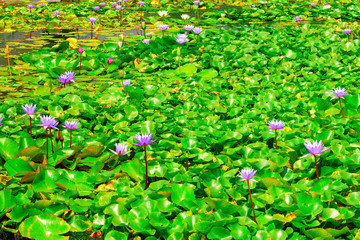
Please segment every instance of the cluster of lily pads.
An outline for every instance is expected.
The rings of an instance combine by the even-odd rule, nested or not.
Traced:
[[[236,16],[256,18],[265,5],[243,6],[242,11],[230,8],[220,15],[218,11],[200,16],[200,8],[209,5],[199,1],[185,3],[195,9],[193,20],[187,13],[178,18],[166,18],[170,12],[154,8],[155,16],[145,17],[142,12],[152,10],[151,3],[139,2],[133,6],[129,0],[126,7],[134,7],[142,35],[107,39],[103,42],[86,39],[66,39],[51,47],[47,47],[22,55],[15,63],[27,70],[13,68],[12,78],[34,84],[34,93],[25,97],[37,104],[22,105],[31,132],[23,131],[23,123],[16,118],[23,98],[6,98],[1,106],[0,169],[0,209],[2,229],[7,232],[18,233],[27,238],[40,239],[48,238],[65,239],[78,236],[111,239],[260,239],[351,239],[360,234],[358,216],[360,194],[357,188],[360,163],[358,112],[360,108],[360,96],[357,92],[356,69],[359,61],[355,55],[360,46],[358,39],[341,39],[335,33],[342,33],[352,37],[351,28],[346,24],[316,26],[309,23],[300,24],[304,16],[298,12],[317,18],[320,4],[304,3],[303,8],[290,4],[278,9],[276,1],[266,16],[277,18],[279,9],[294,11],[286,17],[300,16],[282,28],[262,28],[255,24],[246,28],[230,24],[230,19]],[[105,23],[108,16],[116,11],[115,22],[126,25],[123,1],[110,4],[79,3],[89,10],[81,14],[92,26]],[[39,129],[31,129],[37,107],[48,114],[40,117]],[[318,167],[318,157],[330,149],[333,153]],[[58,130],[55,141],[61,141],[61,146],[53,146],[52,133],[53,128]],[[143,148],[144,152],[135,152],[128,149],[129,143]],[[203,26],[228,22],[227,29]],[[69,132],[69,144],[64,145],[62,132]],[[314,155],[315,169],[310,167],[313,163],[305,157]],[[339,99],[339,107],[333,105],[327,100]],[[64,131],[57,129],[58,122],[64,122]],[[335,86],[345,86],[352,94],[347,96],[346,89]],[[248,185],[239,184],[237,176]],[[154,133],[160,139],[151,140]],[[138,143],[128,142],[133,137]],[[277,137],[281,129],[281,142]],[[70,9],[78,8],[69,3]],[[314,139],[311,143],[303,139]]]

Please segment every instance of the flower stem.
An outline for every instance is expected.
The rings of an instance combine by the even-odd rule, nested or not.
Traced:
[[[252,198],[250,187],[249,182],[249,180],[247,180],[248,187],[249,193],[250,198],[253,212],[254,216],[254,220],[256,224],[257,224],[255,212],[253,203]]]
[[[12,76],[10,64],[10,62],[9,57],[10,59],[9,55],[7,58],[8,62],[9,72],[10,76]]]
[[[72,141],[72,130],[70,128],[70,147],[71,149]]]
[[[278,149],[277,142],[277,129],[275,129],[275,141],[276,149]]]
[[[80,60],[79,73],[80,75],[81,67],[81,63],[82,57],[80,53]]]
[[[48,163],[48,131],[46,128],[46,159],[44,165],[47,165]]]
[[[147,158],[146,145],[144,145],[145,160],[146,168],[146,174],[145,185],[145,189],[144,189],[145,191],[148,187],[148,169]]]
[[[91,25],[91,40],[93,37],[93,25]]]
[[[340,97],[339,98],[339,102],[341,110],[341,111],[343,118],[345,118],[342,107]]]
[[[107,171],[110,171],[116,167],[120,160],[121,156],[120,154],[118,160],[113,167],[112,167]]]
[[[53,139],[52,138],[51,128],[49,129],[51,142],[52,148],[52,153],[54,153]]]
[[[315,160],[315,164],[316,170],[317,180],[319,180],[319,176],[318,172],[317,161],[316,155],[314,155]]]
[[[32,139],[32,119],[30,116],[30,136]]]

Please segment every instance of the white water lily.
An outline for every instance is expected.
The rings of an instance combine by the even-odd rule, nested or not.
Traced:
[[[181,17],[183,20],[186,20],[190,18],[191,17],[187,14],[182,14]]]
[[[221,13],[221,18],[223,18],[227,15],[225,13]]]
[[[168,11],[162,10],[164,11],[159,11],[157,12],[160,17],[164,17],[168,16]]]

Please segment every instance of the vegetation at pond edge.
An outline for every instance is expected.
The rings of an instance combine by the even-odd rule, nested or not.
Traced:
[[[103,0],[54,3],[39,2],[22,5],[1,5],[0,22],[0,85],[0,239],[100,239],[111,240],[252,239],[257,240],[360,239],[360,193],[359,189],[360,157],[359,27],[360,3],[356,1],[247,1],[123,0],[112,2]]]

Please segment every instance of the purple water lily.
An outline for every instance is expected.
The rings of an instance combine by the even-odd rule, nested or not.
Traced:
[[[116,155],[120,156],[125,155],[131,152],[132,151],[127,151],[127,147],[129,147],[125,144],[123,144],[117,143],[116,145],[115,143],[116,149],[116,151],[115,151],[111,149],[108,149]]]
[[[40,116],[40,120],[42,124],[38,124],[35,126],[40,126],[44,128],[45,129],[49,129],[54,128],[59,129],[55,127],[58,125],[58,122],[56,122],[55,117],[51,117],[50,115],[47,116]]]
[[[97,6],[93,7],[94,12],[95,11],[97,11],[101,8],[98,6]]]
[[[202,28],[200,27],[196,27],[191,30],[196,34],[200,34],[202,32]]]
[[[282,121],[276,120],[272,120],[266,124],[270,125],[269,126],[269,129],[272,130],[283,129],[283,128],[285,125],[286,124]]]
[[[105,2],[101,2],[99,5],[103,7],[104,6],[107,4]]]
[[[311,8],[312,7],[316,6],[316,3],[310,3]]]
[[[43,127],[46,131],[46,158],[43,163],[44,164],[46,165],[48,162],[48,132],[50,133],[52,149],[53,154],[54,152],[53,142],[52,140],[51,129],[54,128],[59,129],[55,127],[58,125],[58,122],[56,122],[55,117],[51,117],[50,115],[48,116],[42,116],[41,115],[40,120],[42,124],[38,124],[35,126],[39,126]]]
[[[295,16],[294,19],[296,22],[299,21],[300,21],[300,16]]]
[[[167,25],[158,25],[158,29],[162,31],[164,31],[168,29],[170,27]]]
[[[239,170],[240,175],[236,175],[239,177],[243,179],[241,180],[240,181],[240,182],[245,181],[251,181],[258,182],[257,180],[253,179],[254,176],[257,171],[258,170],[254,170],[249,168],[246,168],[244,169],[240,171]]]
[[[134,84],[131,84],[131,80],[126,80],[122,82],[122,83],[124,87],[131,86]]]
[[[74,72],[70,71],[66,72],[64,74],[68,79],[69,82],[71,82],[75,83],[75,79],[76,81],[75,76],[76,74]]]
[[[43,7],[47,4],[44,3],[41,3],[40,6]]]
[[[139,134],[133,137],[137,140],[138,144],[136,143],[130,143],[137,146],[144,146],[144,147],[149,145],[156,141],[158,139],[156,139],[152,141],[151,142],[152,134],[143,134],[141,135]]]
[[[76,121],[65,121],[63,127],[64,127],[70,130],[70,147],[71,149],[72,141],[72,130],[77,129],[78,129],[77,127],[80,123]]]
[[[187,38],[189,36],[186,34],[178,34],[176,40],[179,44],[182,44],[189,41]]]
[[[150,39],[146,39],[142,40],[142,42],[148,45],[150,41]]]
[[[193,3],[193,4],[198,5],[202,2],[198,0],[195,0]]]
[[[315,159],[316,172],[317,176],[317,180],[319,180],[319,177],[317,163],[317,156],[320,156],[320,153],[322,153],[330,149],[332,147],[330,147],[323,149],[324,147],[324,145],[320,139],[319,143],[318,141],[308,142],[304,143],[305,146],[309,152],[309,153],[299,158],[304,158],[308,156],[313,155]]]
[[[147,157],[146,146],[147,146],[155,142],[158,139],[156,139],[152,141],[151,142],[152,134],[143,134],[141,135],[139,134],[133,137],[137,140],[138,144],[134,143],[131,143],[132,145],[141,146],[144,148],[145,162],[146,166],[146,170],[145,187],[145,191],[148,187],[148,170]]]
[[[117,11],[118,11],[122,10],[122,6],[120,5],[116,5],[115,7]]]
[[[185,29],[183,30],[190,31],[195,27],[192,25],[186,25],[183,27]]]
[[[127,151],[127,145],[125,144],[115,144],[116,148],[116,151],[111,150],[113,149],[108,149],[112,152],[119,157],[118,160],[113,167],[112,167],[108,170],[110,171],[116,167],[119,162],[121,158],[121,156],[125,155],[131,152],[132,151]]]
[[[34,7],[34,5],[27,5],[28,10],[29,9],[33,9]]]
[[[56,17],[58,17],[60,13],[59,11],[54,11],[53,15]]]
[[[311,143],[312,142],[308,142],[304,143],[305,146],[309,152],[309,153],[299,158],[304,158],[311,155],[318,156],[320,156],[320,153],[322,153],[330,149],[331,147],[324,149],[324,145],[321,140],[319,142],[315,140]]]
[[[95,23],[97,19],[92,17],[89,18],[89,23],[92,23],[90,24],[95,25]]]
[[[63,127],[64,127],[70,130],[78,129],[80,129],[76,127],[80,124],[80,123],[76,121],[65,121]]]
[[[352,29],[344,29],[343,33],[346,34],[351,34]]]
[[[138,2],[140,7],[145,5],[147,3],[144,1],[140,1]]]
[[[4,124],[3,122],[2,124],[2,120],[5,118],[0,118],[0,126]]]
[[[343,111],[343,108],[342,107],[340,98],[345,99],[344,96],[348,96],[348,94],[346,94],[346,89],[344,88],[340,89],[342,88],[336,88],[338,89],[334,88],[336,89],[330,91],[337,96],[334,97],[330,99],[332,100],[336,98],[340,99],[339,100],[339,103],[343,118],[345,118]]]
[[[37,114],[41,114],[41,112],[39,112],[35,113],[36,105],[37,104],[25,104],[25,106],[22,106],[22,108],[26,114],[22,115],[19,119],[27,115],[31,118],[34,118],[34,115]]]
[[[282,129],[285,125],[286,124],[282,121],[275,120],[271,120],[271,121],[267,123],[269,125],[269,129],[271,130],[275,130],[275,141],[276,149],[278,149],[277,140],[277,130]]]
[[[35,113],[36,105],[37,104],[29,104],[31,105],[25,104],[25,106],[22,106],[22,107],[26,114],[22,115],[19,119],[27,115],[30,117],[30,136],[32,139],[32,118],[34,118],[34,115],[37,114],[41,114],[41,112],[39,112]]]
[[[330,99],[332,100],[338,97],[339,98],[345,99],[344,96],[348,96],[348,94],[346,94],[346,89],[344,88],[335,88],[335,89],[330,91],[337,96],[334,97]]]
[[[247,181],[248,189],[251,203],[254,216],[254,220],[256,224],[257,223],[256,218],[254,207],[251,194],[250,186],[249,181],[258,182],[257,180],[253,179],[254,176],[257,171],[253,169],[247,168],[244,169],[240,171],[239,170],[240,175],[236,175],[241,178],[240,182],[245,181]]]
[[[64,88],[65,88],[65,84],[69,82],[68,77],[64,74],[63,74],[59,76],[58,81],[62,84],[64,84]]]

